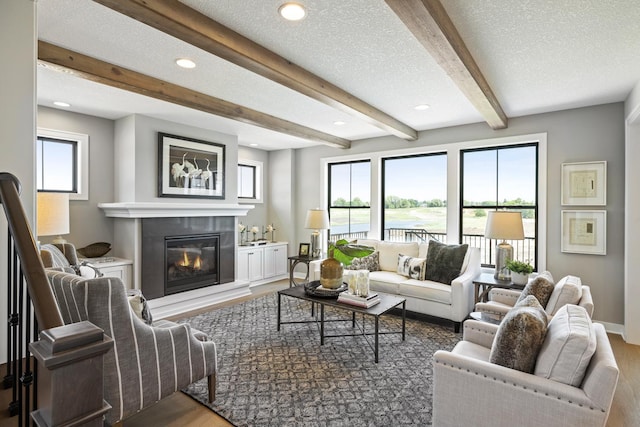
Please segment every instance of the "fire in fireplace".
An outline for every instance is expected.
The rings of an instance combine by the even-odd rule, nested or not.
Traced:
[[[219,252],[219,235],[215,234],[202,235],[176,236],[165,237],[165,257],[166,261],[165,294],[172,294],[219,283],[218,278]]]

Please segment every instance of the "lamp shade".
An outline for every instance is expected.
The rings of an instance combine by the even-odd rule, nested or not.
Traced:
[[[305,224],[305,228],[317,230],[328,229],[330,226],[328,215],[326,210],[320,209],[310,209],[307,213]]]
[[[37,192],[37,236],[47,236],[68,234],[70,230],[69,221],[69,197],[68,193],[57,193]]]
[[[522,216],[520,212],[499,211],[489,211],[484,236],[491,239],[514,240],[524,240],[524,234]]]

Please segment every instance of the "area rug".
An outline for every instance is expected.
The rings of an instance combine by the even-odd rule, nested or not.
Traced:
[[[285,324],[277,332],[277,295],[272,294],[240,304],[205,313],[183,320],[207,334],[216,342],[218,351],[218,380],[216,400],[208,405],[206,378],[183,391],[238,426],[351,426],[432,425],[432,356],[437,349],[451,349],[462,337],[454,332],[452,326],[440,326],[420,320],[407,319],[405,341],[397,334],[380,335],[378,364],[374,363],[374,353],[363,336],[327,338],[324,345],[320,346],[319,329],[316,323]],[[312,320],[309,302],[282,296],[282,321]],[[331,322],[326,325],[326,334],[353,333],[351,322]],[[387,331],[400,331],[401,317],[390,315],[381,317],[380,328]],[[328,309],[325,316],[330,319],[345,318],[345,311]],[[373,331],[373,321],[367,318],[364,329]]]

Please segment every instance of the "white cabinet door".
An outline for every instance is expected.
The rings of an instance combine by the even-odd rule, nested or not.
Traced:
[[[237,273],[236,271],[237,280],[242,281],[249,281],[249,251],[241,249],[237,250]]]
[[[274,277],[276,273],[275,270],[275,258],[277,254],[277,247],[270,246],[264,248],[264,278]]]
[[[249,276],[249,281],[252,282],[260,280],[264,277],[263,270],[263,249],[254,249],[248,252]]]
[[[287,270],[287,244],[279,245],[268,246],[264,248],[264,277],[267,278],[286,274]]]

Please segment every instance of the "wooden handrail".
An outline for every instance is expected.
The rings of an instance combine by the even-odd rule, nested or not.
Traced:
[[[2,172],[0,176],[0,202],[3,206],[11,235],[13,236],[17,253],[20,259],[20,264],[24,274],[29,294],[33,303],[35,315],[41,330],[62,326],[63,321],[53,294],[48,282],[42,262],[21,202],[19,196],[20,183],[16,177],[10,173]]]

